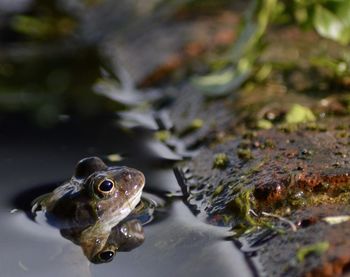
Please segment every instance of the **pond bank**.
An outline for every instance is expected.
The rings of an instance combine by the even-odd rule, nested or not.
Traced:
[[[345,83],[334,88],[325,72],[314,72],[312,68],[302,66],[302,75],[295,69],[290,70],[282,76],[277,73],[271,74],[267,81],[251,87],[248,85],[226,97],[208,100],[196,87],[186,84],[176,91],[176,96],[168,111],[174,125],[170,133],[160,138],[173,149],[175,141],[179,139],[187,150],[192,151],[193,157],[178,164],[177,172],[187,204],[193,212],[211,224],[232,226],[232,239],[240,241],[243,250],[257,266],[261,275],[274,276],[341,276],[348,272],[350,257],[345,250],[348,243],[350,176],[350,135],[349,94]],[[302,33],[292,30],[286,30],[286,39],[299,41],[292,51],[301,51],[300,44],[305,46],[310,38],[301,39]],[[317,38],[310,35],[314,43],[325,43]],[[277,50],[272,59],[281,54]],[[294,62],[300,65],[301,59]]]

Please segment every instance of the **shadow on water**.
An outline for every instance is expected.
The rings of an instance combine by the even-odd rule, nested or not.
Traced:
[[[2,170],[2,183],[0,187],[0,220],[3,226],[0,230],[2,241],[0,256],[0,266],[3,276],[114,276],[116,271],[121,276],[213,276],[252,276],[251,271],[243,256],[231,241],[227,241],[228,229],[209,225],[197,219],[183,202],[180,188],[174,175],[171,162],[160,163],[162,157],[157,158],[148,147],[150,135],[140,129],[125,133],[118,128],[114,118],[85,121],[71,119],[51,129],[44,130],[31,126],[21,119],[6,121],[1,121],[0,135],[1,143],[0,147]],[[151,214],[139,215],[137,219],[144,223],[142,232],[138,223],[132,223],[129,227],[137,230],[136,234],[144,233],[145,240],[140,246],[127,253],[118,253],[112,262],[101,265],[91,264],[84,255],[81,248],[61,236],[58,229],[46,224],[37,224],[29,214],[30,202],[38,196],[49,191],[71,176],[76,162],[86,156],[99,156],[104,158],[113,153],[124,153],[126,158],[117,164],[127,165],[141,170],[146,178],[144,199],[153,199],[158,205]],[[139,236],[136,245],[144,240]],[[119,229],[114,236],[120,236]]]

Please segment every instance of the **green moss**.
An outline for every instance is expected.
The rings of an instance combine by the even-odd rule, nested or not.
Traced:
[[[318,131],[323,132],[327,131],[327,126],[324,124],[314,122],[310,122],[306,124],[305,127],[306,130],[314,131]]]
[[[277,227],[272,223],[269,221],[265,221],[267,220],[263,221],[259,224],[260,226],[265,228],[268,229],[272,230],[276,232],[280,235],[283,235],[287,232],[284,229]]]
[[[252,139],[257,137],[257,132],[253,131],[247,131],[241,136],[245,139]]]
[[[238,148],[237,150],[237,154],[240,159],[246,160],[253,159],[253,155],[251,149]]]
[[[338,196],[333,196],[333,197],[329,195],[324,193],[322,194],[313,194],[308,197],[307,196],[307,201],[310,206],[318,206],[326,204],[340,204],[349,203],[350,196],[350,192],[344,192],[337,195]]]
[[[252,226],[256,225],[256,221],[252,218],[250,214],[252,198],[252,193],[249,189],[238,194],[238,196],[229,203],[229,207],[238,218],[243,222],[240,223],[246,226]]]
[[[298,192],[289,193],[286,200],[287,200],[287,205],[290,207],[295,209],[298,208],[302,207],[306,205],[305,195],[303,191],[296,191]]]
[[[229,160],[228,156],[224,153],[217,153],[214,158],[213,167],[216,168],[222,169],[226,168],[229,162]]]
[[[278,126],[278,128],[279,130],[284,132],[286,133],[290,133],[294,132],[298,130],[298,125],[296,124],[287,123],[283,123]]]
[[[316,118],[312,111],[307,107],[299,105],[300,104],[294,104],[287,113],[285,117],[285,123],[290,124],[295,124],[311,122],[316,121]]]
[[[310,255],[312,254],[320,256],[321,255],[328,250],[329,246],[329,242],[325,241],[321,242],[317,242],[317,243],[302,247],[297,251],[296,256],[299,263],[304,262],[305,258]]]
[[[349,137],[349,135],[348,131],[344,130],[337,132],[336,135],[337,138],[345,138]]]
[[[273,127],[273,123],[271,121],[264,119],[260,119],[259,121],[258,119],[256,126],[257,124],[257,128],[262,129],[271,129]]]
[[[273,140],[269,139],[264,140],[266,141],[259,143],[261,142],[255,142],[254,145],[256,148],[263,149],[269,148],[272,149],[276,147],[276,146]]]

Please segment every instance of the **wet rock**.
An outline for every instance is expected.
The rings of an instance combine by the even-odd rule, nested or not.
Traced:
[[[294,232],[289,230],[283,235],[275,237],[265,244],[257,251],[267,276],[342,276],[349,273],[350,256],[348,250],[350,245],[349,234],[350,221],[346,221],[341,223],[332,225],[324,221],[324,218],[331,216],[333,217],[350,214],[350,210],[348,205],[335,206],[333,205],[323,205],[318,207],[313,207],[299,211],[292,216],[293,221],[297,223],[304,222],[304,224],[298,226],[298,231]],[[322,253],[310,251],[302,260],[298,260],[297,256],[305,247],[316,245],[321,242],[326,242],[328,245],[327,249],[323,249]],[[305,222],[309,223],[305,225]]]
[[[208,222],[221,225],[231,225],[236,236],[247,243],[247,249],[242,249],[250,255],[253,248],[267,276],[339,276],[348,271],[350,256],[347,251],[350,243],[347,227],[350,223],[346,221],[333,225],[323,221],[325,217],[349,214],[350,180],[349,118],[341,118],[347,134],[340,135],[338,119],[330,119],[317,123],[327,125],[327,131],[311,128],[306,124],[297,125],[294,131],[290,132],[278,127],[271,129],[246,132],[224,143],[217,143],[201,148],[198,155],[190,161],[184,163],[186,167],[186,174],[182,169],[183,186],[189,206],[206,217]],[[226,158],[225,167],[214,167],[217,157],[224,154]],[[242,150],[250,152],[249,159],[242,154]]]
[[[350,150],[348,146],[349,138],[338,136],[339,132],[336,128],[337,121],[327,122],[328,132],[323,132],[308,130],[307,125],[299,126],[297,131],[289,133],[276,129],[256,131],[252,137],[246,140],[247,134],[209,149],[200,150],[200,154],[187,164],[194,175],[200,184],[202,180],[213,185],[213,192],[218,185],[224,182],[225,190],[217,195],[211,195],[204,204],[209,211],[218,209],[216,201],[223,200],[226,205],[241,191],[235,189],[247,189],[251,190],[257,209],[270,211],[282,206],[285,207],[301,205],[303,201],[294,201],[291,196],[302,192],[307,203],[317,203],[317,198],[313,195],[320,195],[324,196],[323,200],[335,201],[335,199],[342,201],[341,195],[350,190]],[[218,153],[225,153],[228,158],[228,167],[224,170],[212,169],[215,158]]]

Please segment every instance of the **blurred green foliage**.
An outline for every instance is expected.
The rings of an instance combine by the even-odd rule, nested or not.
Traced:
[[[226,95],[229,92],[241,86],[249,77],[252,71],[255,62],[264,47],[263,37],[270,22],[275,16],[279,9],[278,0],[257,0],[250,8],[245,17],[239,37],[232,47],[225,56],[226,62],[222,63],[225,68],[218,71],[202,77],[197,77],[193,79],[193,83],[197,86],[209,97],[214,97]]]
[[[11,24],[13,30],[17,32],[28,36],[34,39],[50,39],[68,35],[73,33],[76,25],[75,21],[67,16],[59,18],[50,17],[46,16],[42,16],[38,17],[25,15],[18,15],[13,17]]]
[[[289,24],[298,26],[299,28],[306,29],[312,28],[322,37],[333,40],[342,45],[348,45],[350,41],[350,1],[334,0],[289,0],[284,1],[280,0],[255,0],[252,3],[243,20],[241,29],[238,38],[233,45],[228,51],[224,57],[225,61],[221,63],[221,67],[214,67],[212,72],[205,76],[195,77],[192,82],[209,97],[214,97],[226,95],[243,85],[246,81],[254,75],[254,79],[257,81],[266,79],[271,71],[271,66],[266,64],[262,65],[258,65],[258,60],[264,50],[267,46],[265,40],[269,27]],[[325,66],[330,70],[334,70],[336,76],[350,74],[348,60],[333,60],[326,57],[313,60],[313,65],[318,66]]]
[[[1,42],[5,46],[0,54],[0,111],[34,111],[34,117],[52,123],[59,114],[68,113],[91,114],[107,111],[113,111],[121,106],[93,93],[93,88],[101,77],[101,54],[98,49],[100,41],[89,44],[79,39],[79,33],[83,28],[73,10],[65,9],[59,5],[59,1],[34,0],[28,9],[19,14],[13,13],[7,16],[5,21],[0,26],[4,31],[1,38],[6,38]],[[253,0],[243,17],[238,37],[230,49],[213,61],[208,75],[192,78],[193,83],[197,86],[209,97],[216,97],[226,95],[240,87],[249,80],[259,83],[265,81],[277,66],[267,63],[261,63],[259,59],[267,48],[266,35],[270,27],[292,25],[305,29],[312,28],[324,38],[331,39],[345,46],[350,42],[350,1],[332,0]],[[158,1],[167,5],[181,5],[180,11],[188,15],[216,13],[215,11],[228,9],[234,2],[233,0],[180,0]],[[325,55],[310,59],[310,65],[327,70],[332,78],[346,78],[350,76],[350,55],[345,54],[338,58]],[[84,0],[81,5],[88,9],[103,2],[103,0]],[[261,121],[260,128],[270,128],[267,122]],[[117,74],[113,74],[112,78],[119,82]]]
[[[294,6],[292,11],[296,20],[300,25],[309,26],[313,26],[320,35],[326,38],[334,40],[341,44],[346,45],[350,42],[350,1],[338,0],[294,0]]]
[[[298,104],[294,104],[290,109],[285,116],[285,122],[288,124],[296,124],[310,122],[316,121],[316,117],[313,113],[309,108]]]

